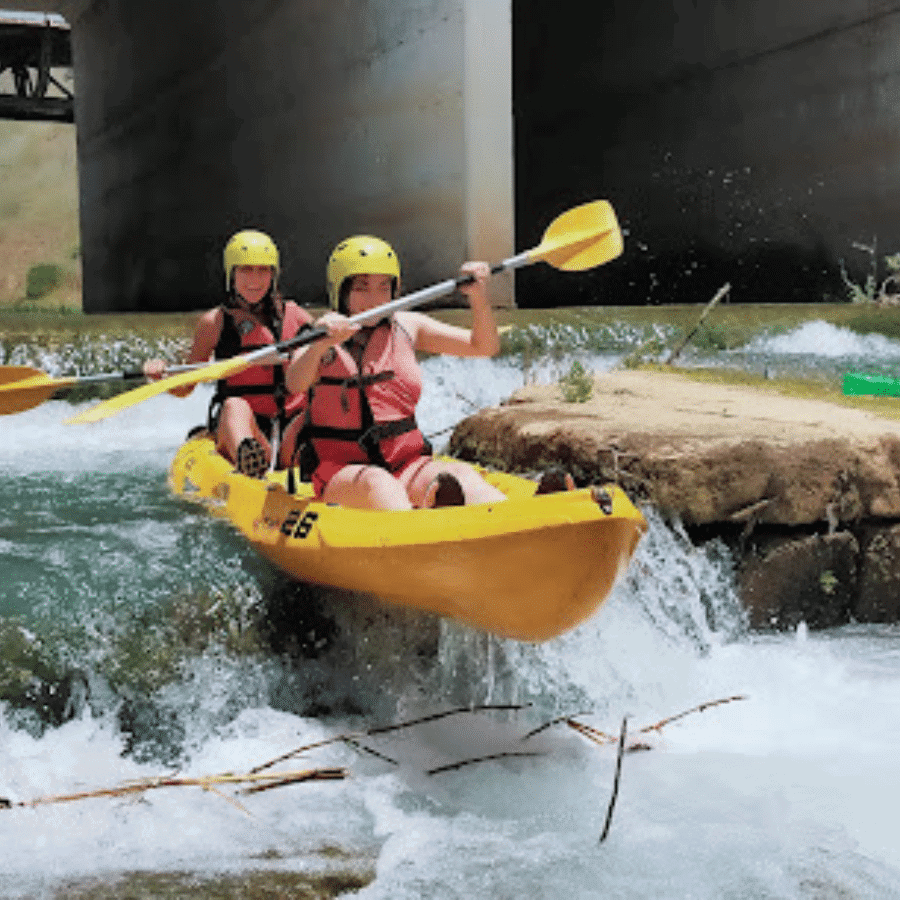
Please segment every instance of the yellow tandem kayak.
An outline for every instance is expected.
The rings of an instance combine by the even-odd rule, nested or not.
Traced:
[[[203,504],[212,514],[226,518],[264,558],[298,580],[370,594],[391,602],[441,615],[499,636],[526,641],[540,641],[558,636],[586,619],[599,607],[628,563],[647,524],[620,488],[611,486],[534,496],[535,484],[527,478],[501,473],[481,473],[510,498],[502,503],[408,511],[355,510],[315,501],[309,484],[299,483],[294,494],[287,490],[286,472],[271,473],[264,481],[241,476],[216,450],[208,435],[189,439],[177,452],[169,471],[169,485],[176,496]]]

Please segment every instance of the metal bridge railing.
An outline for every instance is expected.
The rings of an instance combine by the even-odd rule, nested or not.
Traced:
[[[24,14],[2,14],[0,18],[0,118],[26,120],[74,121],[73,90],[64,81],[71,83],[72,58],[71,53],[70,26],[57,15],[31,16]]]

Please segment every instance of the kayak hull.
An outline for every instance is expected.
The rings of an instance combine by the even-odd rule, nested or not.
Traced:
[[[169,471],[169,486],[176,496],[202,504],[213,514],[227,519],[261,555],[287,574],[302,581],[370,594],[397,604],[444,616],[498,636],[536,642],[558,636],[586,619],[598,608],[628,564],[647,523],[619,487],[606,486],[599,501],[590,489],[534,496],[535,484],[527,479],[502,473],[482,473],[509,497],[506,502],[429,510],[397,511],[353,510],[314,501],[310,486],[302,483],[293,494],[287,490],[285,472],[272,473],[263,481],[239,475],[205,436],[188,440],[175,457]]]

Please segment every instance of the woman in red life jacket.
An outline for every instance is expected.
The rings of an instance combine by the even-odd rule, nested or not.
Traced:
[[[197,324],[188,360],[189,364],[230,357],[290,338],[312,322],[308,313],[292,301],[285,301],[278,290],[279,254],[274,242],[264,232],[245,230],[234,235],[224,247],[224,261],[226,296],[222,304],[204,313]],[[273,440],[304,405],[305,394],[291,395],[285,387],[285,365],[252,367],[218,383],[210,408],[209,429],[215,436],[218,449],[244,474],[261,478],[270,464]],[[166,364],[156,358],[144,364],[144,373],[152,380],[165,375]],[[171,391],[184,397],[192,391],[193,385]]]
[[[471,283],[459,289],[468,297],[473,319],[471,330],[445,324],[420,312],[400,311],[390,317],[358,325],[349,325],[346,319],[382,305],[399,294],[400,268],[396,253],[386,242],[372,236],[356,236],[339,243],[326,266],[330,311],[315,323],[328,328],[328,335],[294,352],[286,374],[289,392],[308,395],[305,410],[291,423],[285,436],[285,447],[296,447],[303,471],[310,476],[317,496],[328,502],[359,508],[404,509],[435,506],[500,502],[507,498],[465,463],[435,459],[413,416],[423,383],[415,351],[470,357],[495,355],[499,350],[499,336],[485,286],[490,270],[483,262],[466,262],[461,271],[474,277]]]

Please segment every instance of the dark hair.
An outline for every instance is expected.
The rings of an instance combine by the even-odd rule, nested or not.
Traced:
[[[351,275],[344,278],[338,290],[338,312],[346,316],[350,316],[348,301],[349,296],[355,275]],[[398,279],[392,275],[391,279],[392,287],[392,298],[396,298],[398,294]]]

